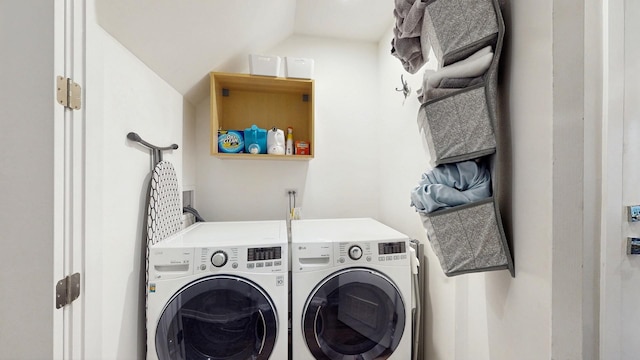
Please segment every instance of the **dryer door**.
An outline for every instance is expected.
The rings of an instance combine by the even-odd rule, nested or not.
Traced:
[[[403,334],[406,318],[405,306],[400,291],[388,277],[372,269],[360,268],[351,268],[334,273],[321,282],[311,294],[303,311],[302,321],[304,338],[309,349],[316,359],[386,359],[392,354],[398,345]]]
[[[226,360],[268,359],[275,345],[278,326],[276,309],[268,295],[257,285],[245,279],[231,276],[211,276],[191,283],[177,292],[167,304],[158,323],[155,340],[158,360],[193,359]]]

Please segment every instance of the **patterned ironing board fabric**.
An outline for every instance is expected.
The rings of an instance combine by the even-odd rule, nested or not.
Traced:
[[[182,223],[182,213],[181,200],[177,176],[174,168],[172,164],[166,161],[160,161],[156,165],[151,176],[149,191],[146,225],[146,239],[147,243],[146,250],[146,297],[148,297],[149,285],[149,247],[163,240],[176,233],[181,229]]]
[[[160,161],[156,166],[152,174],[149,198],[149,204],[147,212],[147,245],[153,245],[163,240],[179,231],[182,225],[182,209],[180,195],[176,173],[172,164],[165,161]]]

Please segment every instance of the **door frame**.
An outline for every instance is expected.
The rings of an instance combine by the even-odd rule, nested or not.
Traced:
[[[53,291],[52,308],[54,312],[53,353],[53,359],[68,359],[83,358],[84,342],[84,252],[85,230],[85,158],[86,139],[85,132],[85,85],[85,17],[86,0],[66,0],[54,2],[54,75],[70,79],[82,87],[81,100],[83,104],[79,110],[72,110],[57,103],[56,99],[57,87],[57,79],[51,79],[53,85],[54,157],[54,222],[53,237],[54,247]],[[80,297],[70,304],[58,309],[56,307],[56,293],[55,286],[58,281],[74,273],[80,273]]]
[[[621,346],[620,335],[622,321],[621,300],[621,281],[619,267],[624,256],[622,227],[623,219],[622,187],[623,172],[624,90],[625,85],[624,72],[624,54],[625,0],[606,0],[603,4],[603,24],[602,28],[603,54],[602,152],[602,170],[600,255],[600,292],[599,331],[599,359],[621,359]]]

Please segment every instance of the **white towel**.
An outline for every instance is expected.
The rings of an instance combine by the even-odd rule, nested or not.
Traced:
[[[425,70],[423,77],[423,85],[417,94],[426,94],[432,89],[440,87],[441,81],[446,78],[474,78],[483,75],[489,68],[493,59],[493,53],[490,45],[477,51],[468,57],[455,63],[442,67],[439,71]]]

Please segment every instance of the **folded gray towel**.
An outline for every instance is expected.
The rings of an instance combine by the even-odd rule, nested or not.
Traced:
[[[430,70],[425,72],[423,76],[423,88],[432,88],[439,87],[440,83],[443,78],[459,78],[476,77],[481,76],[487,71],[491,64],[494,56],[490,46],[487,46],[468,57],[455,63],[450,64],[440,68],[439,70],[435,71]]]
[[[414,74],[426,63],[422,55],[422,50],[420,41],[420,37],[414,37],[412,38],[393,38],[391,42],[391,54],[400,60],[403,66],[407,72]]]
[[[398,30],[398,37],[403,38],[407,38],[420,36],[422,31],[422,23],[426,7],[426,3],[421,0],[395,0],[395,4],[394,15],[396,19],[396,27]]]
[[[411,204],[419,213],[429,213],[439,209],[461,205],[487,198],[491,196],[491,179],[489,170],[483,162],[478,162],[471,160],[457,163],[439,165],[431,171],[423,174],[419,184],[411,193]]]
[[[405,17],[407,13],[411,10],[411,8],[415,2],[415,0],[394,0],[394,11],[398,12],[399,16],[404,17]]]
[[[482,75],[477,77],[467,78],[443,78],[440,83],[439,88],[463,88],[472,86],[478,84],[482,83],[483,79]]]
[[[430,100],[446,96],[456,92],[461,89],[455,88],[433,88],[425,90],[424,92],[422,88],[417,90],[417,97],[419,102],[423,104]]]
[[[430,100],[446,96],[465,88],[479,84],[483,82],[483,76],[468,78],[443,78],[440,83],[439,87],[435,88],[427,88],[426,92],[423,88],[418,89],[417,92],[419,102],[423,104]]]

